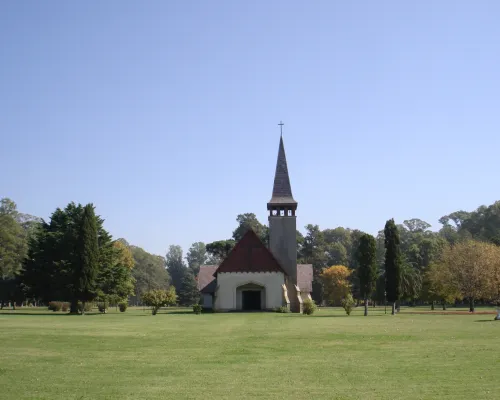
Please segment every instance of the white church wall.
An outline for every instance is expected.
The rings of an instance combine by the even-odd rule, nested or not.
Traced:
[[[271,309],[282,306],[282,286],[284,283],[284,274],[281,272],[261,272],[257,273],[244,272],[240,273],[217,273],[217,281],[219,288],[216,299],[216,308],[220,310],[230,310],[241,309],[241,299],[237,299],[237,288],[242,285],[252,283],[263,286],[265,289],[262,293],[266,300],[260,303],[266,308]]]

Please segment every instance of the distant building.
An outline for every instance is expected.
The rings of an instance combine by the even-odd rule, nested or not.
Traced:
[[[267,206],[269,213],[269,250],[252,230],[247,231],[220,265],[201,265],[198,277],[198,287],[203,295],[203,304],[205,308],[214,308],[221,311],[248,310],[271,310],[285,305],[293,312],[302,312],[302,301],[311,298],[313,272],[311,264],[297,264],[296,221],[296,211],[298,203],[293,199],[283,141],[281,136],[279,148],[272,197]]]

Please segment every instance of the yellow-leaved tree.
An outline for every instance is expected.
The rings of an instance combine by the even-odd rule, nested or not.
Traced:
[[[475,307],[475,300],[483,298],[487,298],[491,296],[491,290],[488,290],[491,286],[490,280],[492,275],[492,270],[498,257],[498,248],[493,244],[471,240],[467,240],[448,246],[444,247],[439,261],[441,272],[439,277],[434,282],[434,286],[439,280],[442,287],[444,282],[447,287],[446,291],[455,291],[463,297],[469,299],[470,311],[474,313]]]
[[[121,265],[125,266],[130,270],[134,267],[135,263],[132,252],[131,252],[130,248],[120,241],[118,240],[113,242],[113,246],[117,249],[117,260]]]
[[[351,293],[351,284],[349,279],[353,271],[342,265],[335,265],[328,268],[324,268],[320,275],[324,292],[324,298],[332,305],[340,305],[342,301],[347,295]]]

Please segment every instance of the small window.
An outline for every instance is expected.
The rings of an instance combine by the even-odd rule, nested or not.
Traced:
[[[288,216],[292,216],[292,210],[288,210]]]

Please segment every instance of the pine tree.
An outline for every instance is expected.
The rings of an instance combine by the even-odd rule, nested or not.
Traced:
[[[402,263],[400,249],[400,242],[399,233],[394,221],[394,219],[390,219],[386,223],[384,231],[385,239],[385,247],[386,251],[385,258],[385,275],[387,300],[393,303],[392,306],[392,315],[395,315],[396,303],[400,298],[401,294],[401,265]]]
[[[94,299],[97,294],[97,283],[99,259],[98,234],[97,219],[94,212],[94,208],[92,204],[87,204],[84,208],[76,249],[76,254],[77,262],[75,265],[76,270],[75,277],[75,299],[82,301],[82,316],[85,311],[85,303]]]
[[[374,237],[368,234],[364,234],[360,237],[357,255],[357,260],[359,265],[357,270],[359,281],[359,286],[360,294],[364,300],[365,304],[365,308],[364,315],[367,316],[368,312],[368,301],[375,287],[377,276],[376,251],[376,242]]]
[[[200,295],[195,278],[192,272],[189,269],[184,275],[182,281],[181,287],[179,295],[179,302],[181,305],[190,306],[196,304],[198,304],[200,299]]]

